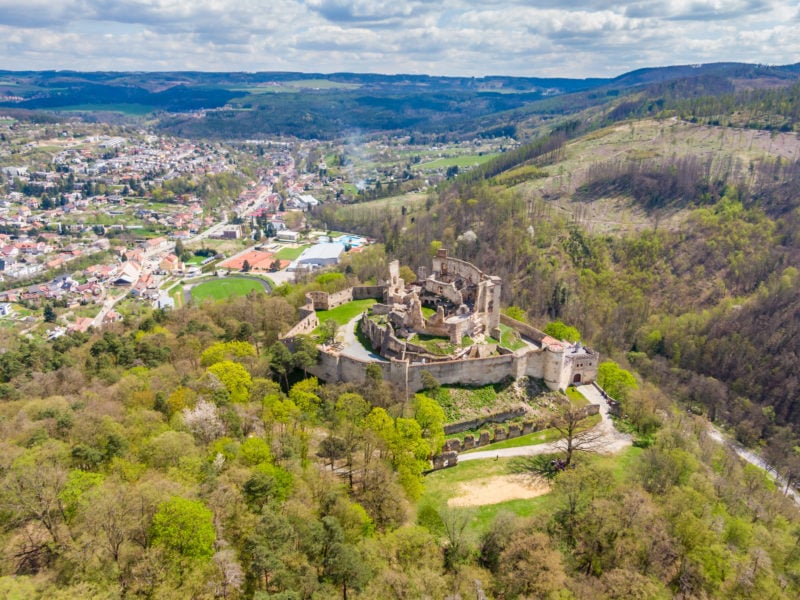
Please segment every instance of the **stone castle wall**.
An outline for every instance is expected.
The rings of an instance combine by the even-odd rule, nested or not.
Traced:
[[[526,376],[543,380],[550,389],[565,389],[572,381],[576,372],[581,374],[581,383],[590,383],[596,376],[598,358],[596,354],[581,354],[570,358],[559,344],[544,349],[529,348],[487,357],[452,359],[433,357],[427,354],[425,349],[396,338],[385,326],[381,326],[369,319],[363,319],[361,323],[362,331],[375,349],[391,359],[377,362],[384,371],[384,379],[411,392],[423,389],[422,374],[426,370],[442,384],[451,384],[479,386],[495,383],[509,377],[516,379]],[[327,381],[363,381],[367,362],[353,359],[323,350],[320,370],[314,374]],[[305,320],[306,327],[295,327],[286,337],[312,331],[318,324],[314,314]],[[526,337],[530,334],[536,335],[537,330],[528,326],[522,332]],[[409,358],[408,366],[389,368],[391,364],[406,365],[404,358]]]
[[[309,334],[320,325],[313,305],[307,295],[306,299],[310,302],[299,309],[300,320],[283,336],[283,339],[291,340],[294,336],[305,334]]]
[[[535,345],[512,352],[500,351],[500,355],[479,357],[465,358],[437,357],[427,353],[426,349],[397,338],[388,326],[381,326],[368,319],[362,319],[362,330],[375,350],[389,359],[366,361],[343,356],[332,350],[321,350],[319,364],[310,371],[325,381],[364,381],[366,365],[372,362],[379,365],[386,380],[411,392],[422,390],[422,372],[429,371],[440,383],[479,386],[497,382],[509,377],[517,379],[526,376],[544,380],[550,389],[564,389],[572,382],[589,383],[596,378],[599,355],[585,348],[575,348],[552,339],[536,328],[501,314],[499,308],[501,278],[486,275],[471,263],[448,257],[446,251],[441,251],[433,260],[433,270],[437,280],[426,279],[423,286],[433,286],[436,293],[442,294],[446,288],[453,293],[453,301],[462,293],[452,283],[461,278],[466,284],[465,289],[472,289],[477,293],[475,311],[472,318],[444,323],[440,314],[424,321],[426,333],[448,336],[458,344],[464,335],[472,335],[485,324],[489,334],[499,335],[495,328],[501,323],[514,329]],[[334,293],[314,292],[307,294],[308,304],[300,310],[301,320],[282,338],[288,342],[296,335],[311,333],[320,323],[314,310],[328,310],[355,300],[370,298],[382,299],[387,291],[391,292],[391,284],[372,286],[358,286]],[[389,312],[389,306],[375,305],[376,312]],[[399,286],[402,281],[395,274],[393,278]],[[397,264],[393,264],[390,273],[398,270]]]
[[[367,299],[369,298],[382,299],[385,288],[384,284],[379,286],[357,286],[348,288],[338,292],[330,293],[322,291],[313,291],[306,294],[307,301],[312,304],[315,310],[330,310],[337,307],[355,300]]]
[[[352,288],[352,297],[354,300],[369,299],[369,298],[382,299],[386,285],[378,285],[376,286],[357,286]]]
[[[547,336],[543,332],[525,323],[516,320],[501,313],[499,322],[514,329],[528,338],[532,341],[542,346],[542,340]]]
[[[316,310],[329,310],[350,302],[353,300],[353,288],[349,288],[333,293],[329,293],[321,291],[313,291],[306,294],[306,296],[311,302]]]

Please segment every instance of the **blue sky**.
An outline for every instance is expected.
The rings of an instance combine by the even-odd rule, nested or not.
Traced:
[[[613,76],[642,67],[729,61],[774,64],[800,63],[800,10],[797,1],[745,0],[641,0],[627,3],[596,0],[514,0],[24,0],[0,0],[0,51],[3,69],[270,71],[409,73],[468,76],[493,75],[587,77]]]

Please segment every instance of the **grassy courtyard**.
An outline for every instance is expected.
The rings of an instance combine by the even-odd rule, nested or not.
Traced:
[[[373,299],[365,299],[361,300],[356,300],[327,311],[323,310],[315,311],[321,324],[330,319],[336,321],[339,326],[343,326],[362,313],[366,309],[375,304],[377,300]]]

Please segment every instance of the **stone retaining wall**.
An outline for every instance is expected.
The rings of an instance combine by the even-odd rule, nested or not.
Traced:
[[[452,438],[445,441],[443,452],[462,452],[501,441],[518,437],[546,429],[552,426],[554,417],[550,416],[543,418],[527,420],[520,423],[512,423],[505,427],[497,425],[490,431],[480,431],[476,440],[475,434],[466,434],[463,440]],[[581,419],[599,413],[600,406],[594,403],[581,408]],[[446,425],[444,433],[449,434],[464,430],[448,431]],[[492,421],[486,421],[479,426]],[[514,411],[507,411],[508,415]],[[504,414],[498,412],[498,416]]]
[[[525,415],[527,411],[524,407],[519,407],[514,409],[493,413],[487,416],[449,424],[444,426],[444,434],[449,435],[469,430],[477,429],[488,423],[502,423],[511,419]]]

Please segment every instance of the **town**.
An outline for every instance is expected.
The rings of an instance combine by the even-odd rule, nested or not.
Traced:
[[[312,229],[306,213],[323,202],[347,203],[423,189],[453,175],[473,158],[478,162],[495,155],[489,145],[454,144],[447,159],[435,145],[428,155],[410,154],[403,145],[371,141],[358,148],[313,142],[259,141],[231,144],[190,141],[156,135],[144,129],[89,123],[74,118],[65,123],[37,124],[0,116],[0,322],[5,329],[53,337],[104,326],[122,319],[125,303],[146,304],[156,308],[172,308],[191,297],[186,290],[200,278],[244,272],[271,285],[293,280],[296,272],[337,263],[345,250],[359,252],[370,240],[358,236]]]

